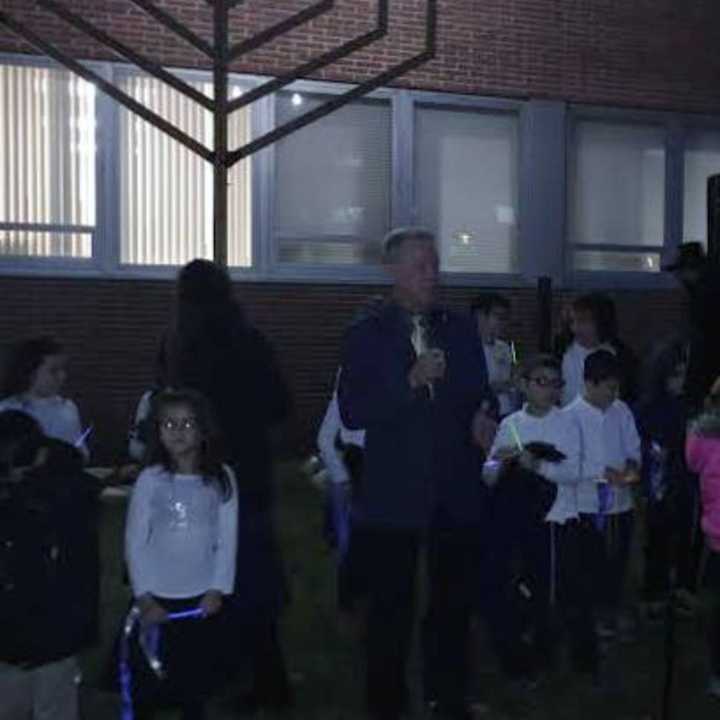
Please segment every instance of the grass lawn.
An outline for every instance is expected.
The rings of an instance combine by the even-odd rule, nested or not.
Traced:
[[[297,695],[297,708],[293,716],[302,720],[352,720],[362,718],[362,652],[354,630],[339,622],[334,603],[334,575],[332,558],[321,540],[322,504],[320,493],[310,485],[294,465],[284,465],[278,471],[279,503],[278,525],[294,600],[283,618],[283,635],[291,674]],[[476,649],[476,687],[478,698],[488,707],[477,716],[491,720],[660,720],[659,707],[664,668],[663,631],[662,626],[641,626],[637,642],[612,647],[608,650],[606,687],[601,691],[562,669],[552,675],[531,695],[517,693],[499,674],[483,640],[481,625],[473,642]],[[128,602],[128,593],[122,582],[122,538],[126,500],[113,496],[102,501],[102,643],[83,657],[85,680],[83,706],[84,720],[107,720],[119,718],[118,696],[97,689],[109,663],[110,649]],[[678,656],[672,719],[715,720],[720,716],[720,702],[705,697],[706,663],[704,646],[707,624],[702,619],[678,622]],[[228,698],[221,698],[211,707],[210,720],[228,720],[235,717]],[[411,687],[417,690],[419,663],[416,656],[411,663]]]

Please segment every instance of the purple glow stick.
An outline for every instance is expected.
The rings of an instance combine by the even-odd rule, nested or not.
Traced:
[[[74,443],[74,447],[78,448],[82,447],[85,441],[91,433],[94,427],[91,423],[86,429],[79,437]]]

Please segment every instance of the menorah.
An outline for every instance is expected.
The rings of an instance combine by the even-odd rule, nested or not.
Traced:
[[[425,37],[422,51],[392,66],[308,111],[239,147],[230,148],[228,141],[229,118],[232,114],[253,102],[278,91],[301,78],[307,77],[380,40],[388,34],[390,0],[378,0],[375,25],[372,29],[234,98],[228,96],[230,64],[245,54],[334,9],[336,0],[321,0],[277,23],[235,44],[230,43],[230,10],[245,0],[206,0],[213,9],[213,43],[208,42],[166,10],[149,0],[128,0],[170,31],[210,59],[213,76],[213,98],[209,97],[166,69],[159,63],[103,30],[58,0],[36,0],[36,4],[144,71],[205,108],[214,116],[213,149],[209,148],[126,93],[60,48],[44,39],[26,24],[19,21],[6,11],[0,11],[0,23],[21,37],[38,50],[91,83],[121,104],[213,165],[214,171],[214,200],[213,253],[215,262],[227,264],[228,232],[228,173],[231,167],[241,160],[420,66],[434,57],[437,19],[437,0],[426,0]]]

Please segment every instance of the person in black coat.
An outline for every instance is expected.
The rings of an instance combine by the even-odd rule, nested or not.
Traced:
[[[341,416],[346,427],[367,430],[362,480],[356,502],[362,530],[362,550],[367,590],[366,687],[368,711],[376,720],[396,720],[407,708],[405,674],[413,627],[416,574],[420,550],[424,545],[428,562],[429,605],[423,626],[424,698],[436,714],[453,719],[467,718],[467,641],[477,577],[480,573],[481,530],[485,525],[485,490],[481,478],[483,455],[480,445],[491,440],[495,426],[483,409],[492,405],[482,346],[471,318],[455,314],[437,306],[434,299],[438,278],[438,259],[433,235],[417,227],[393,231],[385,241],[385,259],[394,282],[391,301],[381,310],[350,328],[345,339],[338,395]]]
[[[176,313],[161,352],[165,365],[163,375],[171,387],[188,387],[201,392],[211,402],[225,445],[225,456],[235,471],[238,482],[239,511],[236,592],[231,602],[234,607],[240,648],[250,646],[254,684],[250,697],[244,699],[242,709],[252,711],[262,706],[286,708],[293,700],[277,632],[277,618],[287,598],[287,590],[273,520],[274,498],[273,481],[272,432],[290,413],[290,396],[270,344],[260,331],[249,324],[234,297],[230,277],[222,267],[205,260],[193,260],[178,275]]]
[[[641,474],[647,499],[644,591],[650,615],[661,615],[674,579],[675,588],[682,591],[676,604],[678,608],[695,590],[703,534],[699,530],[699,492],[697,478],[688,470],[685,460],[686,431],[690,417],[690,410],[685,393],[687,370],[687,354],[685,344],[677,339],[658,342],[648,355],[644,374],[644,386],[641,398],[635,409],[636,420],[642,440],[643,461]]]
[[[720,374],[720,335],[717,331],[717,310],[720,305],[720,270],[707,257],[701,244],[696,242],[689,242],[680,246],[675,262],[663,267],[665,271],[672,272],[687,294],[688,301],[687,328],[689,352],[686,391],[686,396],[691,407],[695,412],[702,409],[704,399],[714,381]]]
[[[63,442],[45,437],[34,419],[19,411],[0,412],[0,639],[0,698],[10,717],[52,717],[61,720],[77,720],[78,714],[76,654],[96,640],[98,627],[99,593],[99,568],[97,518],[97,490],[94,480],[83,472],[83,458],[79,451]]]

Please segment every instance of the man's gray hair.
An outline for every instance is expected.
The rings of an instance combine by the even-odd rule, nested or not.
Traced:
[[[383,243],[383,257],[386,262],[393,262],[397,259],[398,254],[404,243],[410,240],[417,240],[435,243],[435,236],[431,231],[426,228],[415,226],[409,226],[392,229],[385,237]]]

